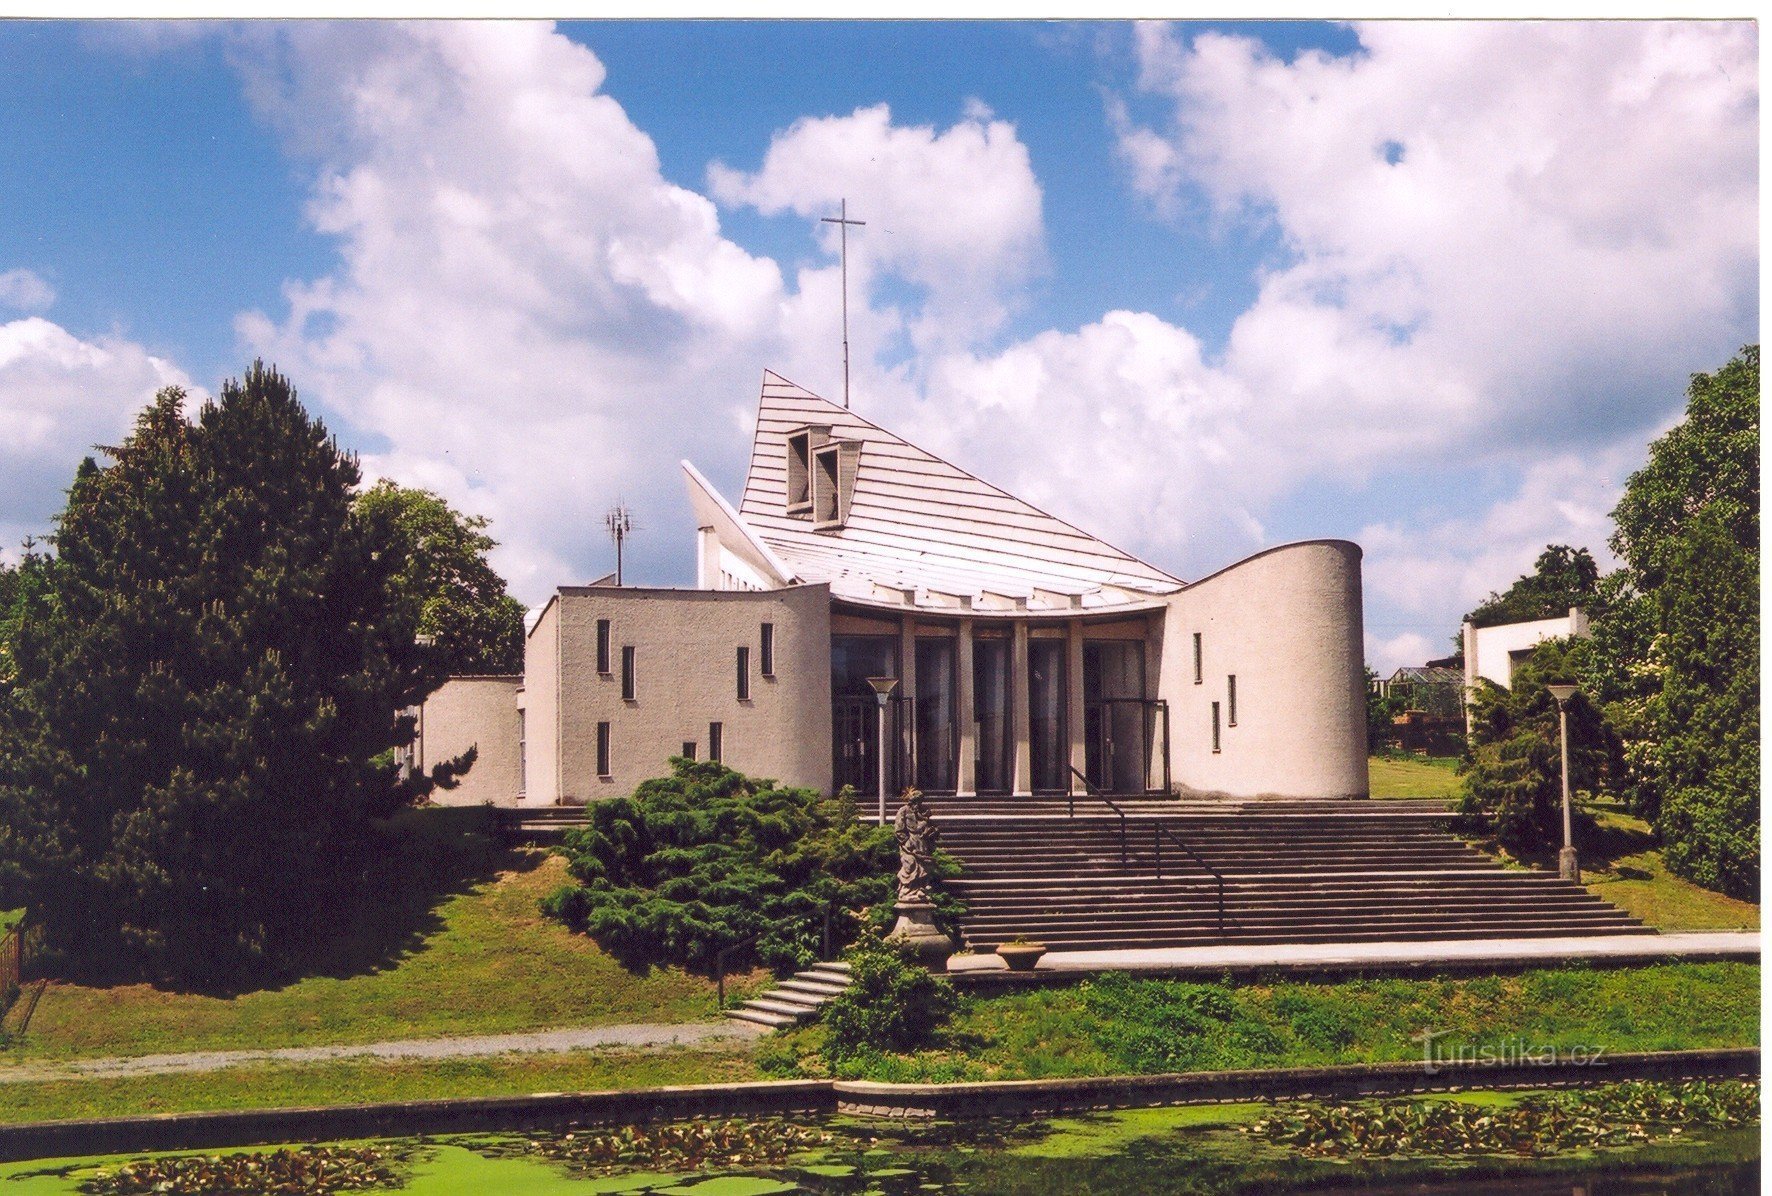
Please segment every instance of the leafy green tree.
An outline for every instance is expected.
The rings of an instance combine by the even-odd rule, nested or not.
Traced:
[[[1465,617],[1467,621],[1481,627],[1551,618],[1566,614],[1571,607],[1586,607],[1591,617],[1600,595],[1598,567],[1588,549],[1551,544],[1538,556],[1532,572],[1519,578],[1504,592],[1491,594]]]
[[[672,758],[671,775],[642,782],[632,797],[601,800],[588,806],[589,825],[565,836],[570,871],[577,881],[544,899],[543,910],[590,936],[626,966],[636,968],[671,963],[707,969],[718,951],[756,934],[755,944],[731,958],[734,967],[754,962],[773,968],[804,966],[816,957],[825,909],[834,909],[835,946],[855,936],[855,913],[890,913],[898,856],[892,830],[861,822],[847,793],[830,797],[745,776],[718,763]]]
[[[14,696],[0,728],[0,906],[23,904],[62,952],[182,983],[241,983],[296,956],[348,910],[372,819],[390,812],[424,786],[399,781],[393,752],[411,739],[413,719],[394,716],[437,686],[442,675],[431,650],[417,643],[419,605],[396,586],[404,542],[388,517],[352,512],[358,466],[304,410],[287,378],[257,363],[188,422],[180,389],[162,391],[106,466],[84,462],[59,520],[45,585],[28,601],[16,641]]]
[[[1632,601],[1619,641],[1634,651],[1634,669],[1614,684],[1630,715],[1631,757],[1639,767],[1638,805],[1656,816],[1670,871],[1743,898],[1757,894],[1759,870],[1759,352],[1751,345],[1717,372],[1692,377],[1685,419],[1651,445],[1647,464],[1629,479],[1617,509],[1612,549],[1627,562]]]
[[[1378,679],[1375,671],[1368,667],[1364,670],[1367,687],[1367,716],[1368,750],[1375,751],[1387,746],[1395,735],[1393,718],[1404,709],[1402,701],[1394,696],[1379,693],[1374,684]]]
[[[1561,844],[1561,754],[1558,705],[1546,686],[1553,683],[1574,682],[1580,676],[1586,640],[1553,640],[1541,644],[1513,670],[1511,690],[1481,680],[1472,700],[1471,758],[1464,780],[1463,812],[1480,817],[1500,844],[1519,857],[1536,859],[1554,855]],[[1569,703],[1570,782],[1579,836],[1592,821],[1580,813],[1581,797],[1608,789],[1620,765],[1620,743],[1594,704],[1579,692]]]
[[[443,668],[451,674],[519,674],[523,668],[524,607],[507,593],[505,582],[490,565],[486,556],[497,543],[485,533],[487,518],[456,513],[439,495],[426,490],[402,487],[385,478],[356,498],[356,512],[365,517],[386,517],[406,542],[402,554],[405,563],[395,579],[400,591],[420,603],[419,632],[431,638]]]
[[[952,983],[916,963],[903,948],[874,934],[865,934],[844,954],[851,967],[850,986],[822,1009],[821,1017],[827,1029],[823,1047],[826,1062],[837,1075],[866,1075],[866,1065],[879,1054],[910,1052],[933,1044],[939,1030],[960,1004]]]

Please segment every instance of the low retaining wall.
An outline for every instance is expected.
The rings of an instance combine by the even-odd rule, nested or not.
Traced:
[[[1757,1048],[1605,1055],[1591,1059],[1501,1063],[1441,1063],[1430,1069],[1421,1062],[1068,1079],[919,1085],[840,1081],[835,1084],[839,1112],[887,1117],[950,1118],[1040,1114],[1224,1102],[1372,1097],[1479,1089],[1529,1089],[1588,1086],[1630,1080],[1759,1079],[1760,1056]]]
[[[200,1113],[0,1125],[0,1162],[94,1154],[231,1147],[285,1142],[516,1130],[708,1117],[841,1113],[906,1118],[955,1118],[1039,1114],[1241,1101],[1363,1097],[1479,1089],[1579,1087],[1626,1080],[1759,1079],[1759,1048],[1730,1049],[1609,1055],[1578,1061],[1441,1064],[1430,1070],[1422,1062],[1311,1068],[926,1085],[817,1080],[740,1083],[617,1091],[403,1102],[350,1106]]]

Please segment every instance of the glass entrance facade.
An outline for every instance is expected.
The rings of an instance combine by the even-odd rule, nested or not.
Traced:
[[[1010,644],[1008,638],[980,639],[974,641],[974,717],[976,724],[976,789],[982,793],[1002,793],[1010,790],[1010,751],[1013,740],[1011,724],[1011,661]]]
[[[1143,643],[1138,641],[1086,641],[1084,645],[1085,772],[1093,786],[1108,792],[1141,793],[1148,789],[1149,753]]]
[[[1069,747],[1067,729],[1068,692],[1066,672],[1067,643],[1059,639],[1029,639],[1028,646],[1031,787],[1036,791],[1060,791],[1069,789]]]
[[[952,791],[956,788],[958,723],[956,705],[957,684],[956,667],[956,642],[953,638],[917,638],[915,645],[916,713],[916,783],[918,788],[934,792]]]

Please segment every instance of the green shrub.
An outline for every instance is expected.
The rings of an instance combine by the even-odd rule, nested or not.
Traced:
[[[542,901],[542,910],[590,936],[628,968],[673,964],[706,969],[720,950],[755,934],[756,943],[728,957],[730,968],[759,964],[779,970],[804,967],[819,954],[824,914],[831,909],[834,947],[854,938],[871,909],[891,904],[898,855],[891,830],[861,822],[847,793],[832,797],[742,775],[720,764],[675,758],[670,776],[643,782],[631,797],[592,803],[587,827],[567,833],[563,847],[577,885],[564,887]]]
[[[852,968],[850,988],[826,1005],[822,1014],[826,1030],[823,1053],[833,1068],[845,1061],[888,1052],[909,1052],[932,1044],[939,1028],[958,1006],[958,997],[951,983],[911,961],[902,949],[872,935],[864,935],[845,955]]]

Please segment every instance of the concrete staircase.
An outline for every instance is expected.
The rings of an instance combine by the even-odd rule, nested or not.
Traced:
[[[727,1017],[777,1029],[798,1024],[813,1017],[824,1004],[847,989],[851,980],[849,964],[841,962],[822,962],[782,982],[764,994],[725,1011]]]
[[[1099,802],[1079,799],[1073,819],[1062,800],[1028,803],[1022,815],[960,814],[957,800],[936,814],[943,849],[962,861],[964,874],[950,885],[969,906],[962,931],[970,947],[986,952],[1017,935],[1062,951],[1252,944],[1552,937],[1655,933],[1628,914],[1553,874],[1505,868],[1447,832],[1445,805],[1430,802],[1246,803],[1234,808],[1206,803],[1119,803],[1130,812],[1124,822]]]

